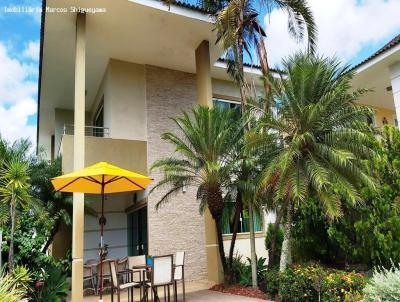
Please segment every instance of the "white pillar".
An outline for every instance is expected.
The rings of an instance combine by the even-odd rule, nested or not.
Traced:
[[[400,61],[395,63],[389,67],[392,90],[393,95],[394,99],[395,108],[397,121],[398,123],[398,127],[400,127]]]
[[[85,126],[85,35],[86,19],[85,14],[78,14],[76,21],[76,37],[75,70],[75,88],[74,111],[74,171],[84,168],[85,146],[84,128]],[[73,193],[73,211],[72,234],[72,286],[71,301],[83,301],[83,252],[84,244],[83,240],[84,236],[84,194],[80,193]]]

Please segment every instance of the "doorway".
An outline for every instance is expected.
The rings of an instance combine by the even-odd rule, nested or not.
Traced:
[[[148,255],[148,243],[147,220],[147,206],[145,206],[132,212],[128,214],[128,220],[127,218],[128,224],[128,256]]]

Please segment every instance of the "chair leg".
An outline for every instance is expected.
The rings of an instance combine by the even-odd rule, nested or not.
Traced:
[[[111,302],[113,302],[114,298],[114,291],[112,287],[111,289]]]
[[[168,302],[170,302],[170,285],[167,286],[168,298]]]
[[[167,302],[167,296],[166,289],[166,285],[162,286],[164,287],[164,302]]]
[[[185,280],[186,279],[182,278],[182,282],[183,292],[183,302],[185,302]]]

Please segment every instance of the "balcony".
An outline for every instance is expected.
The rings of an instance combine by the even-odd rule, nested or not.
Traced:
[[[109,137],[110,132],[108,128],[87,126],[85,129],[85,167],[100,161],[105,161],[142,174],[147,174],[147,142],[143,141],[122,139],[114,139]],[[64,174],[73,171],[73,162],[74,136],[73,125],[64,127],[59,146],[59,155],[62,156],[62,170]]]

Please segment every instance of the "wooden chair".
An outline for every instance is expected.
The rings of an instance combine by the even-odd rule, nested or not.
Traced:
[[[94,290],[92,291],[96,294],[97,292],[95,282],[95,275],[93,271],[93,266],[89,265],[84,265],[83,268],[83,282],[88,281],[91,286],[91,287],[84,288],[84,290]]]
[[[185,302],[185,288],[184,269],[185,251],[180,251],[175,254],[175,258],[174,275],[174,285],[175,301],[177,301],[177,284],[179,281],[182,282],[183,296],[183,301]]]
[[[146,291],[150,288],[151,292],[151,301],[153,302],[156,296],[159,300],[157,291],[159,287],[164,287],[164,295],[168,294],[168,301],[170,301],[170,286],[174,287],[174,278],[173,259],[173,255],[166,255],[164,256],[157,256],[153,257],[153,261],[151,269],[151,280],[147,282],[147,286]],[[166,293],[166,287],[168,291]]]
[[[121,291],[127,289],[128,291],[128,302],[129,302],[131,297],[132,301],[133,302],[133,288],[141,284],[134,282],[120,283],[120,279],[118,278],[117,265],[116,261],[109,261],[109,267],[111,275],[111,301],[113,302],[114,300],[114,291],[116,291],[117,295],[117,302],[120,302]],[[130,271],[126,270],[125,271],[118,273],[121,274],[130,274]],[[131,295],[129,295],[129,290],[132,290]]]
[[[124,257],[126,258],[119,259],[117,262],[117,273],[124,272],[127,270],[128,266],[128,257]],[[128,275],[121,274],[120,277],[122,280],[122,282],[126,282],[129,280],[125,277]]]
[[[97,287],[97,294],[98,294],[100,289],[100,285],[103,289],[103,293],[105,288],[105,287],[104,286],[105,281],[109,281],[107,282],[111,283],[111,278],[110,267],[109,262],[113,260],[107,260],[107,259],[103,261],[102,270],[103,271],[102,278],[102,284],[100,284],[100,271],[101,272],[100,268],[101,264],[99,261],[97,265],[96,264],[97,276],[97,283],[96,281]],[[111,286],[110,285],[106,287],[106,288],[110,288]]]
[[[134,267],[142,266],[145,267],[146,265],[146,255],[142,255],[138,256],[129,256],[128,259],[128,269],[132,270],[132,281],[141,283],[147,280],[146,277],[146,270],[145,268],[141,269],[134,269]],[[140,287],[140,302],[142,299],[142,295],[143,295],[142,291],[142,287]]]

